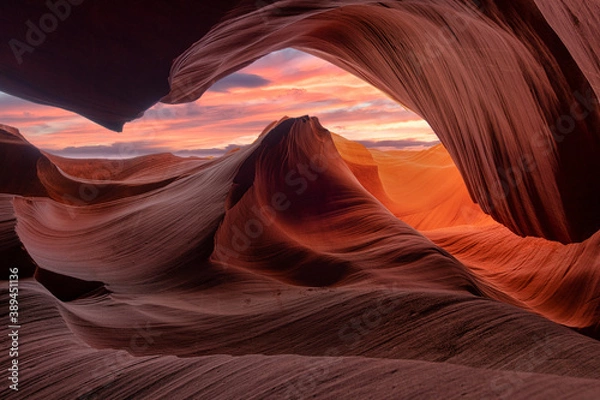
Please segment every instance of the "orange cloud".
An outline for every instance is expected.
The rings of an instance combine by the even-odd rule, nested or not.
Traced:
[[[116,142],[136,143],[142,152],[223,148],[230,144],[242,145],[252,142],[267,124],[286,115],[291,116],[310,115],[317,116],[325,127],[352,140],[367,140],[371,141],[411,139],[423,142],[436,142],[437,138],[427,123],[413,113],[406,110],[367,83],[324,61],[298,51],[287,49],[267,56],[237,73],[218,82],[196,102],[179,105],[158,104],[146,112],[143,117],[126,125],[122,134],[109,131],[73,113],[60,109],[35,104],[0,93],[0,122],[17,127],[35,146],[52,151],[80,147],[113,148]]]

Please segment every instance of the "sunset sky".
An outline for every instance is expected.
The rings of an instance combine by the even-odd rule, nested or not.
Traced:
[[[294,117],[304,115],[317,116],[326,128],[351,140],[358,140],[369,146],[392,148],[421,147],[438,143],[437,138],[427,123],[413,113],[406,110],[367,83],[324,61],[292,49],[287,49],[269,55],[240,71],[218,82],[196,102],[180,105],[168,105],[159,103],[145,113],[143,117],[126,125],[122,133],[110,131],[76,114],[60,109],[34,104],[0,92],[0,123],[17,127],[28,140],[38,147],[60,155],[75,157],[127,157],[158,152],[171,152],[182,155],[218,155],[231,148],[251,143],[269,123],[286,115]]]

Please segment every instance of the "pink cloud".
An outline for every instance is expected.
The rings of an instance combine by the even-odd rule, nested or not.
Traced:
[[[121,142],[146,144],[145,150],[154,148],[158,151],[223,148],[230,144],[245,144],[253,141],[267,124],[285,115],[296,116],[308,114],[319,117],[325,127],[350,139],[375,141],[379,140],[412,139],[428,142],[437,140],[427,123],[413,113],[406,110],[367,83],[320,59],[291,49],[287,49],[267,56],[217,84],[196,102],[182,105],[157,104],[141,118],[126,125],[122,134],[109,131],[73,113],[60,109],[34,104],[0,93],[0,122],[17,127],[34,144],[42,149],[57,150],[69,147],[108,146]]]

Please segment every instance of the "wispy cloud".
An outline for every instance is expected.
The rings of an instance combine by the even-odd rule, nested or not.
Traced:
[[[136,143],[140,150],[153,152],[166,151],[174,152],[223,149],[230,145],[236,146],[251,143],[267,124],[285,115],[292,116],[308,115],[317,116],[325,127],[352,140],[374,141],[411,139],[424,142],[435,142],[437,138],[427,123],[418,116],[402,107],[368,84],[327,62],[298,51],[288,49],[268,55],[242,70],[219,81],[196,102],[177,105],[158,104],[147,111],[143,117],[126,125],[122,134],[109,131],[77,115],[61,109],[39,105],[2,94],[0,98],[0,122],[17,127],[36,146],[47,150],[73,152],[75,148],[86,149],[91,154],[111,154],[116,143]]]
[[[241,88],[255,88],[262,87],[268,85],[270,81],[258,75],[245,73],[235,73],[228,76],[215,83],[208,91],[223,92],[228,93],[230,89]]]
[[[176,150],[171,148],[156,146],[148,142],[118,142],[110,145],[79,146],[79,147],[70,146],[63,149],[55,150],[47,150],[49,153],[65,157],[74,158],[100,158],[119,159],[136,157],[150,154],[165,153],[172,153],[179,156],[184,157],[194,156],[199,157],[218,157],[223,155],[230,151],[242,147],[238,145],[231,144],[221,148],[188,149]]]
[[[72,158],[102,158],[117,159],[137,157],[150,154],[165,153],[171,153],[183,157],[219,157],[230,151],[243,147],[243,145],[237,144],[229,144],[223,147],[217,148],[181,149],[175,149],[168,147],[156,146],[153,142],[117,142],[110,145],[81,146],[77,147],[71,146],[57,150],[48,150],[52,154]],[[440,143],[438,140],[434,141],[423,141],[410,138],[409,139],[389,140],[376,141],[372,140],[358,140],[357,142],[368,148],[384,150],[396,150],[419,149],[430,147]]]
[[[441,142],[439,140],[431,141],[423,141],[410,138],[409,139],[389,140],[374,141],[372,140],[358,140],[357,142],[363,145],[368,148],[373,148],[385,150],[393,149],[396,150],[401,150],[430,147],[438,144]]]

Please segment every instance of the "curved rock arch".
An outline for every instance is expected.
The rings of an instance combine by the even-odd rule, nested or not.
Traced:
[[[195,100],[217,80],[275,50],[291,47],[316,55],[360,77],[419,114],[429,123],[451,153],[465,180],[473,198],[486,212],[518,234],[539,236],[567,243],[585,239],[598,229],[598,186],[593,173],[600,168],[593,154],[600,148],[597,132],[598,111],[595,88],[547,23],[538,9],[521,2],[503,9],[490,4],[477,8],[471,2],[453,1],[436,2],[416,1],[355,4],[311,2],[303,14],[294,13],[294,1],[284,1],[229,20],[217,26],[176,60],[171,71],[171,92],[163,102],[182,102]],[[574,52],[581,61],[586,57],[574,48]]]
[[[55,31],[48,32],[42,51],[26,52],[24,63],[17,63],[7,45],[1,51],[2,69],[0,89],[39,102],[67,108],[115,130],[160,99],[166,102],[190,101],[201,95],[215,80],[241,68],[273,50],[292,47],[317,55],[363,78],[426,119],[452,155],[474,199],[484,211],[520,235],[533,235],[568,243],[586,239],[600,228],[600,190],[596,173],[600,169],[598,125],[600,118],[597,96],[600,92],[598,45],[593,39],[598,30],[599,2],[578,0],[547,2],[533,0],[501,1],[433,0],[388,1],[318,1],[285,0],[268,2],[221,2],[218,6],[172,1],[168,14],[159,3],[147,2],[143,11],[136,5],[70,1],[70,14]],[[22,21],[50,11],[42,3],[18,5],[2,11],[6,42],[22,37],[26,28]],[[173,57],[180,55],[171,67],[170,92],[165,80]],[[74,34],[86,27],[84,38]]]

